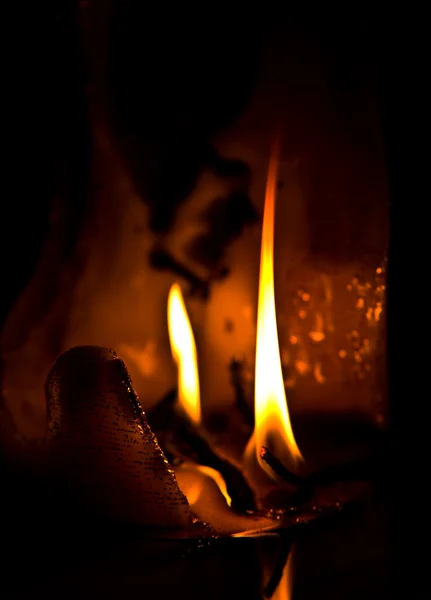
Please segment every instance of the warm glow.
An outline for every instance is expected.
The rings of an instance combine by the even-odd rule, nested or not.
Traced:
[[[179,284],[173,284],[170,290],[168,300],[168,326],[171,348],[173,356],[178,368],[178,399],[180,405],[192,422],[196,424],[200,423],[201,417],[200,394],[196,347],[193,333]]]
[[[278,170],[278,146],[273,153],[269,166],[264,209],[261,250],[257,325],[255,376],[255,432],[252,441],[258,462],[271,478],[276,478],[271,468],[267,466],[265,462],[260,460],[260,449],[263,445],[269,448],[285,466],[293,470],[297,468],[298,463],[303,459],[295,440],[290,421],[283,378],[279,347],[276,317],[274,285],[274,234],[275,200]]]

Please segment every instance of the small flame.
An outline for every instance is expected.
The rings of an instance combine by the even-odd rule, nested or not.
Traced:
[[[190,322],[185,305],[181,290],[178,284],[173,284],[170,290],[168,300],[168,326],[171,348],[174,359],[178,367],[178,399],[181,407],[193,423],[199,424],[201,420],[200,392],[196,346]]]
[[[277,183],[279,146],[274,149],[269,165],[263,218],[258,303],[255,375],[255,431],[252,441],[258,462],[271,478],[275,478],[271,469],[260,458],[260,446],[267,446],[283,464],[295,468],[303,459],[294,437],[289,415],[283,378],[279,347],[276,316],[274,285],[274,235],[275,199]]]

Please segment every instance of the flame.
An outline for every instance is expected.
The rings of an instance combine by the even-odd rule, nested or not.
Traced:
[[[279,347],[276,317],[274,285],[274,234],[275,200],[277,182],[279,145],[276,145],[270,160],[266,190],[262,234],[258,302],[255,377],[255,430],[252,441],[258,462],[271,478],[275,478],[271,469],[260,458],[260,448],[265,444],[281,462],[295,469],[303,459],[294,437],[289,415],[283,378]]]
[[[192,422],[196,424],[200,424],[201,418],[200,391],[198,370],[196,345],[181,290],[178,284],[173,284],[170,290],[168,300],[168,326],[171,348],[174,359],[178,367],[178,399],[181,407]]]

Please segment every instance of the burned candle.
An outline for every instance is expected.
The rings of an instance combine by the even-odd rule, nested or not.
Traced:
[[[125,366],[112,350],[98,347],[76,347],[63,354],[52,369],[47,382],[47,407],[49,426],[48,458],[50,471],[56,480],[69,489],[76,498],[98,514],[129,522],[134,522],[156,527],[165,527],[177,529],[190,529],[194,521],[185,497],[178,488],[174,474],[147,422]]]
[[[171,467],[146,419],[124,364],[112,351],[93,347],[74,348],[59,359],[48,380],[48,410],[50,429],[51,469],[60,480],[64,480],[83,496],[91,507],[104,515],[149,525],[187,531],[217,532],[230,535],[245,531],[269,531],[314,519],[318,514],[311,502],[318,477],[303,478],[303,458],[295,439],[288,409],[279,350],[274,291],[274,228],[278,159],[276,146],[269,165],[263,222],[259,286],[255,374],[255,406],[254,431],[244,453],[242,471],[218,452],[203,427],[197,352],[192,329],[179,285],[172,285],[168,300],[168,325],[172,354],[178,369],[178,389],[163,400],[150,417],[150,422],[175,465],[175,472]],[[249,511],[257,506],[261,513]],[[212,527],[206,531],[204,522]]]

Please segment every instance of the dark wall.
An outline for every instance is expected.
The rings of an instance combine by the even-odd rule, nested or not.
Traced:
[[[0,223],[0,244],[2,291],[0,302],[0,328],[13,303],[30,279],[43,246],[49,223],[51,205],[54,194],[66,197],[70,224],[70,239],[64,240],[64,253],[71,251],[84,207],[90,162],[90,136],[84,97],[84,82],[76,27],[77,3],[73,0],[51,1],[40,4],[26,1],[13,8],[13,13],[4,21],[7,43],[7,52],[3,85],[3,99],[7,105],[3,112],[2,141],[5,160]]]

